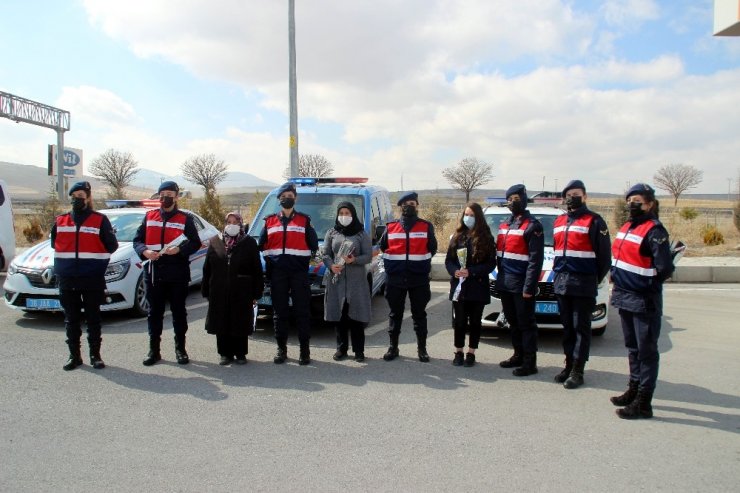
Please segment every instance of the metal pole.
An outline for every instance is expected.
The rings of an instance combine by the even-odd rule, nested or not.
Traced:
[[[289,86],[290,108],[290,172],[291,176],[298,176],[298,133],[297,110],[297,93],[296,70],[295,26],[295,0],[289,0]]]
[[[66,193],[64,177],[64,130],[57,130],[57,185],[58,199],[62,202],[64,201]]]

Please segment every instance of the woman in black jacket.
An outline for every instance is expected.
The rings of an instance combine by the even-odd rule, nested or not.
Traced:
[[[452,365],[463,366],[469,367],[475,365],[475,353],[480,339],[482,314],[485,305],[490,303],[489,274],[496,266],[496,252],[495,241],[485,220],[481,206],[474,202],[469,202],[460,219],[458,228],[451,238],[445,261],[446,268],[451,277],[450,284],[450,299],[453,303],[454,317],[454,341],[455,353]],[[465,334],[470,332],[467,355],[463,358]]]
[[[227,365],[235,360],[236,364],[245,364],[248,351],[247,337],[254,331],[254,308],[263,291],[263,274],[258,247],[254,239],[245,234],[241,216],[233,211],[227,215],[223,238],[215,237],[211,239],[203,269],[202,294],[209,302],[205,326],[207,333],[216,335],[217,347],[221,365]]]

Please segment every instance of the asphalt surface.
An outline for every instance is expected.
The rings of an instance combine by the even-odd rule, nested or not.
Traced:
[[[0,307],[0,491],[247,491],[661,491],[736,491],[740,480],[740,289],[735,285],[671,285],[666,287],[664,324],[660,342],[662,368],[654,402],[655,419],[634,422],[617,419],[608,397],[622,392],[627,382],[627,363],[617,314],[612,311],[606,335],[595,338],[583,388],[568,391],[551,381],[562,363],[559,332],[541,333],[538,375],[518,379],[497,365],[510,354],[508,337],[503,332],[485,332],[474,368],[451,367],[452,333],[445,283],[435,282],[429,308],[431,364],[418,363],[410,319],[404,322],[400,360],[384,362],[386,300],[374,299],[374,318],[367,331],[366,363],[333,362],[333,332],[327,328],[314,329],[311,366],[297,365],[297,341],[291,336],[288,364],[273,365],[274,346],[270,322],[262,321],[251,340],[247,366],[219,367],[214,338],[204,333],[205,304],[196,289],[189,294],[189,366],[175,364],[171,328],[165,332],[162,363],[149,368],[140,364],[147,351],[146,321],[113,314],[104,315],[103,370],[94,370],[87,364],[71,372],[61,371],[66,355],[62,315],[23,313]]]

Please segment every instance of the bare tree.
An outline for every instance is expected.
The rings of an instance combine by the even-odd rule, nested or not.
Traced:
[[[138,164],[130,152],[123,152],[112,148],[107,150],[91,162],[89,170],[92,175],[98,177],[110,187],[108,194],[110,198],[126,198],[125,188],[131,184],[135,176],[139,172],[137,168]]]
[[[703,175],[703,171],[689,165],[677,163],[668,165],[662,167],[655,173],[653,178],[655,183],[658,188],[668,191],[674,198],[674,206],[677,206],[677,201],[681,194],[687,190],[696,186],[702,181]]]
[[[223,160],[219,159],[213,154],[199,154],[188,159],[181,165],[181,171],[184,177],[189,181],[195,183],[203,188],[206,193],[214,193],[217,185],[226,178],[228,167]]]
[[[298,175],[302,177],[327,177],[334,173],[333,165],[323,156],[319,154],[304,154],[299,156]],[[290,173],[290,167],[287,167],[282,176],[287,179],[291,178]]]
[[[454,167],[443,169],[442,176],[456,188],[464,192],[466,196],[466,202],[470,201],[470,195],[471,191],[493,179],[492,164],[479,160],[476,158],[469,157],[463,159]]]

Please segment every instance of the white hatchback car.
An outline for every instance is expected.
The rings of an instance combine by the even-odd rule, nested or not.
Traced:
[[[148,305],[145,296],[142,262],[134,250],[132,240],[148,209],[143,207],[100,210],[110,219],[120,246],[112,255],[105,274],[107,286],[105,300],[100,310],[105,311],[130,309],[137,316],[147,315]],[[5,302],[10,308],[27,311],[61,311],[57,282],[53,269],[54,252],[48,239],[23,252],[15,258],[8,268],[7,277],[3,287]],[[201,241],[201,248],[190,257],[191,285],[202,281],[202,269],[210,239],[219,234],[217,229],[195,213],[191,213]]]
[[[542,223],[545,235],[545,243],[543,268],[538,285],[535,309],[538,328],[549,328],[562,329],[557,301],[554,291],[553,283],[555,275],[553,268],[554,253],[553,248],[553,226],[555,219],[566,211],[556,207],[538,206],[529,206],[528,211]],[[484,308],[482,323],[483,327],[505,327],[506,323],[496,285],[497,270],[495,268],[489,277],[492,302]],[[598,287],[596,303],[592,316],[592,334],[599,336],[605,332],[608,319],[608,298],[609,292],[608,275]],[[512,214],[506,207],[496,206],[484,208],[484,215],[493,235],[497,236],[498,226]]]

